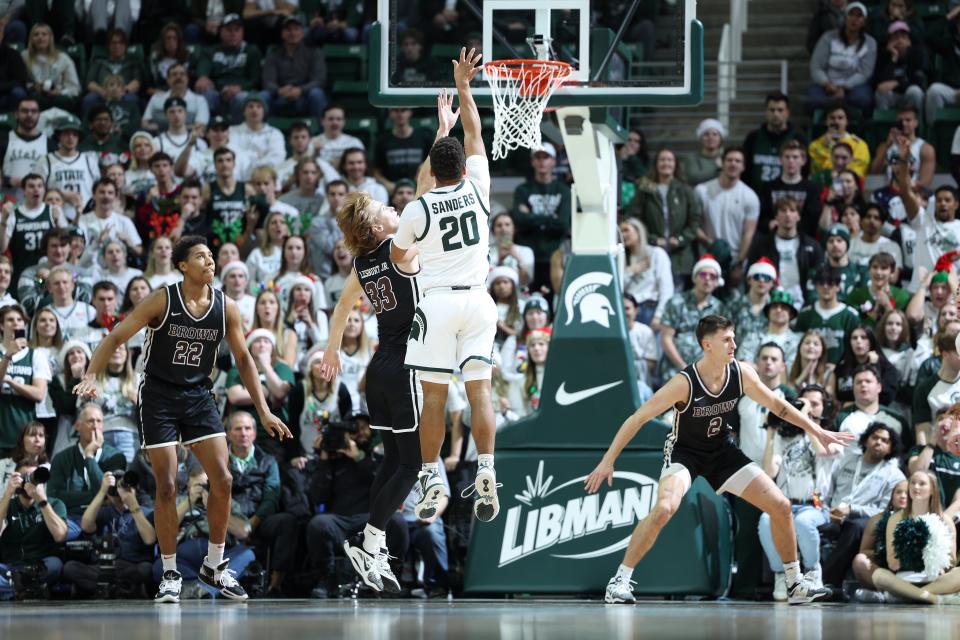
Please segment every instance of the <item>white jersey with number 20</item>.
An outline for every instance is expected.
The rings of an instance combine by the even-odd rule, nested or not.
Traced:
[[[484,286],[489,270],[489,203],[490,181],[488,162],[484,155],[471,155],[466,160],[467,177],[457,184],[438,188],[407,204],[402,213],[394,244],[403,251],[416,243],[419,251],[421,268],[417,281],[425,291],[434,287],[459,286]]]

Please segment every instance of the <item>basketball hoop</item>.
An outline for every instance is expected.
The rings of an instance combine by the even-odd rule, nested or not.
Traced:
[[[488,62],[483,66],[491,91],[495,115],[495,128],[493,142],[493,160],[505,158],[509,151],[521,147],[537,150],[542,148],[540,125],[545,108],[555,90],[563,84],[573,71],[571,65],[561,61],[525,59],[509,59]]]

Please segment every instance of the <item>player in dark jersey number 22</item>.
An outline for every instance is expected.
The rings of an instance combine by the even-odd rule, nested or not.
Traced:
[[[741,395],[746,395],[775,414],[805,431],[829,450],[830,445],[844,445],[853,435],[825,431],[785,400],[777,397],[763,384],[752,366],[735,361],[734,326],[723,316],[709,315],[700,320],[695,332],[704,352],[703,357],[677,374],[623,423],[600,463],[585,481],[585,488],[590,493],[596,492],[605,481],[612,486],[615,460],[644,424],[673,408],[675,412],[673,428],[664,447],[664,467],[661,473],[656,504],[648,515],[635,528],[622,564],[608,584],[605,599],[607,603],[634,602],[630,584],[633,569],[654,544],[659,533],[676,511],[695,477],[701,474],[719,494],[725,491],[738,495],[770,516],[774,543],[785,567],[790,604],[803,604],[829,593],[800,573],[797,557],[797,544],[790,503],[773,481],[734,445],[728,419]]]
[[[239,311],[234,302],[212,287],[215,264],[212,253],[200,236],[185,236],[173,250],[173,262],[184,275],[183,282],[154,291],[103,340],[94,353],[83,379],[73,390],[80,398],[97,396],[97,377],[105,368],[114,351],[144,327],[149,331],[145,349],[146,365],[140,392],[142,446],[147,450],[156,479],[155,524],[164,570],[156,601],[178,603],[182,580],[175,564],[178,526],[175,478],[178,464],[176,449],[179,440],[191,447],[206,472],[210,483],[208,507],[209,537],[208,554],[199,573],[199,579],[225,597],[242,600],[247,597],[222,558],[231,498],[231,478],[228,468],[228,452],[222,423],[207,384],[221,339],[227,340],[243,380],[267,432],[282,439],[293,436],[284,424],[271,413],[262,393],[257,370],[246,346]]]
[[[400,586],[387,561],[385,530],[390,518],[407,496],[416,481],[421,466],[420,443],[418,430],[422,399],[417,373],[404,367],[407,341],[420,294],[416,277],[419,267],[417,255],[407,262],[396,264],[390,258],[392,238],[400,222],[395,208],[373,199],[367,192],[359,191],[348,195],[337,213],[337,219],[348,248],[355,256],[354,264],[332,316],[329,341],[323,356],[322,373],[329,382],[340,370],[339,350],[347,317],[355,302],[364,292],[377,313],[379,346],[366,371],[366,395],[372,428],[380,430],[385,454],[371,493],[370,515],[362,536],[345,542],[344,548],[355,569],[366,584],[376,590],[400,591]]]

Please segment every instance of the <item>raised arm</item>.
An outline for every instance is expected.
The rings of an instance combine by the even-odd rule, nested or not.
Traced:
[[[346,281],[340,297],[335,307],[330,321],[329,336],[322,362],[322,375],[329,383],[341,372],[341,365],[339,353],[347,317],[354,304],[361,294],[362,289],[354,269],[352,270]]]
[[[270,411],[263,393],[257,370],[249,351],[246,347],[240,314],[235,302],[224,295],[226,318],[226,339],[234,358],[242,380],[253,401],[253,405],[259,415],[261,423],[269,435],[277,437],[281,440],[293,437],[286,425]]]
[[[459,118],[460,110],[453,111],[453,94],[444,88],[437,97],[438,127],[435,142],[448,135]],[[429,154],[418,170],[416,196],[417,198],[436,187],[435,179],[431,172]]]
[[[614,462],[644,424],[662,414],[677,404],[685,404],[689,401],[690,385],[684,376],[678,374],[672,378],[645,403],[626,419],[616,434],[611,444],[598,465],[585,481],[585,488],[588,493],[595,493],[606,480],[610,487],[613,482]]]
[[[802,429],[821,444],[825,450],[829,450],[831,444],[837,444],[841,446],[854,439],[856,435],[849,433],[841,433],[826,431],[801,412],[784,398],[778,397],[765,385],[761,381],[752,366],[742,361],[740,367],[744,394],[779,417]]]
[[[464,133],[464,148],[466,156],[477,155],[486,155],[485,149],[481,135],[481,123],[478,110],[470,89],[470,84],[480,69],[478,65],[482,55],[473,48],[468,53],[465,47],[461,49],[459,60],[453,60],[455,83],[460,103],[460,110]]]

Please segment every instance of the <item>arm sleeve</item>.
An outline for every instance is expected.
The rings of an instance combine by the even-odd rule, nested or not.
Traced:
[[[419,201],[415,201],[408,204],[405,208],[401,216],[398,230],[393,240],[394,245],[401,250],[409,249],[423,233],[421,230],[425,225],[425,219],[426,213]]]
[[[870,82],[876,66],[877,54],[877,43],[871,36],[867,35],[864,46],[866,50],[865,54],[860,58],[857,71],[846,80],[846,86],[852,88]]]
[[[746,220],[756,220],[759,218],[760,210],[760,203],[759,198],[755,192],[744,183],[745,190],[744,209],[744,215]]]
[[[667,303],[674,294],[675,289],[673,279],[671,264],[669,258],[666,253],[661,251],[654,254],[660,258],[653,261],[658,285],[658,297],[657,306],[654,315],[655,318],[662,318]]]
[[[484,205],[489,209],[490,186],[491,182],[489,168],[489,164],[486,157],[481,155],[472,155],[467,158],[466,163],[467,177],[471,179],[477,187],[481,196],[484,200]]]
[[[816,45],[811,56],[810,63],[810,73],[812,82],[816,84],[822,84],[829,81],[826,71],[829,58],[829,41],[833,36],[833,32],[827,32],[821,36]]]
[[[196,118],[195,123],[200,124],[205,126],[208,125],[210,117],[209,108],[208,104],[205,98],[201,97],[196,101],[197,103]]]
[[[262,74],[262,88],[275,94],[279,88],[278,82],[277,55],[274,53],[267,55],[263,65]]]
[[[278,465],[275,459],[271,459],[261,500],[256,510],[255,514],[261,521],[267,517],[277,512],[279,506],[280,486],[280,479]]]
[[[67,96],[76,97],[80,95],[81,91],[80,81],[77,72],[76,67],[72,59],[66,53],[61,53],[61,57],[65,58],[64,65],[64,71],[62,95]]]
[[[264,159],[264,164],[268,164],[274,166],[281,164],[285,158],[285,145],[282,134],[278,129],[273,129],[270,133],[270,140],[269,147],[270,151]]]

